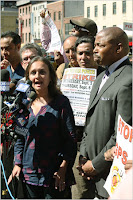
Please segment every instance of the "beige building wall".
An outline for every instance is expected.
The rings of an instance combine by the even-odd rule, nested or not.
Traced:
[[[20,6],[18,9],[18,14],[19,18],[18,16],[19,22],[19,35],[22,36],[22,44],[25,44],[31,41],[31,33],[30,26],[31,28],[30,22],[31,24],[30,20],[31,10],[31,4],[26,4],[28,5]]]
[[[1,11],[1,33],[3,32],[10,31],[17,32],[18,24],[17,25],[16,21],[18,17],[18,12],[14,11]]]
[[[85,0],[84,5],[84,17],[87,17],[87,7],[90,7],[90,16],[89,18],[95,21],[98,27],[98,31],[102,30],[104,27],[117,26],[123,29],[123,23],[125,22],[132,23],[133,15],[132,17],[133,9],[132,4],[132,0],[126,0],[126,13],[122,13],[122,1],[124,0],[96,0],[98,1],[90,0]],[[95,17],[94,12],[95,6],[98,6],[98,15],[99,16]],[[116,2],[116,14],[113,14],[113,2]],[[103,16],[103,4],[106,4],[106,16]],[[129,37],[132,37],[132,31],[125,31]]]
[[[47,2],[44,2],[40,3],[33,5],[32,6],[33,22],[32,20],[31,26],[33,26],[32,29],[33,27],[33,32],[31,33],[32,35],[31,34],[32,38],[32,42],[34,42],[35,39],[40,40],[41,24],[42,20],[40,16],[40,12],[46,8],[47,6]]]
[[[47,3],[47,7],[49,11],[51,18],[56,26],[58,31],[61,38],[62,40],[64,33],[63,35],[64,31],[64,21],[63,23],[64,19],[64,2],[62,1],[56,1],[58,2],[54,1],[56,2],[52,2],[48,4]]]

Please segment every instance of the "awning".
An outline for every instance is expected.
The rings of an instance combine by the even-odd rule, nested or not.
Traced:
[[[132,42],[133,41],[129,42],[129,46],[132,46]]]

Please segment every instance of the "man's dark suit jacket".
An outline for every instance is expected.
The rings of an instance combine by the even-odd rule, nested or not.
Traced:
[[[130,61],[127,59],[121,63],[115,71],[111,74],[109,78],[101,89],[99,93],[98,92],[99,87],[104,74],[104,71],[98,76],[93,85],[91,93],[89,106],[88,111],[86,118],[86,122],[83,136],[80,148],[80,155],[87,157],[87,159],[92,161],[92,163],[98,174],[94,180],[96,184],[97,191],[100,196],[107,198],[108,194],[103,187],[111,166],[112,162],[106,161],[105,162],[104,153],[113,146],[114,146],[116,141],[117,127],[118,115],[120,114],[123,119],[129,124],[131,125],[132,107],[132,69]]]

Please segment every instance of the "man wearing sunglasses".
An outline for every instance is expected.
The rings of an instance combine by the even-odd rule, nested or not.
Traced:
[[[70,23],[74,26],[71,32],[71,35],[74,35],[78,37],[87,36],[92,36],[94,37],[96,35],[97,31],[97,27],[96,23],[92,20],[87,18],[81,18],[83,19],[76,20],[72,19],[71,21],[70,19]]]

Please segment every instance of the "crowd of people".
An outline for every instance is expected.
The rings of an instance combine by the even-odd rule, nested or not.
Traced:
[[[109,195],[103,186],[108,176],[115,152],[118,116],[120,114],[124,121],[132,126],[132,67],[128,57],[129,49],[128,38],[125,32],[119,27],[109,27],[104,29],[97,33],[97,24],[91,19],[84,18],[78,21],[71,19],[70,23],[74,26],[69,36],[63,41],[63,54],[58,51],[53,52],[56,65],[56,69],[52,64],[43,54],[39,46],[33,43],[27,43],[21,49],[21,39],[19,35],[11,31],[6,32],[1,34],[1,69],[5,69],[9,71],[11,80],[16,79],[19,83],[28,80],[32,81],[32,86],[36,93],[36,97],[29,108],[29,116],[28,123],[22,128],[26,136],[19,136],[12,151],[12,159],[8,164],[9,169],[7,176],[9,186],[15,177],[19,177],[21,181],[21,190],[18,194],[22,194],[21,198],[28,199],[96,199],[108,199]],[[88,102],[88,108],[86,117],[85,126],[79,126],[75,125],[74,115],[69,98],[63,95],[60,89],[61,83],[65,69],[75,67],[96,69],[97,73],[97,77],[93,85],[90,96],[90,102]],[[47,51],[50,41],[50,36],[48,27],[43,23],[43,30],[42,45]],[[125,166],[126,170],[132,169],[132,160],[129,160]],[[132,193],[127,197],[132,199]],[[49,37],[46,39],[45,34]],[[120,194],[117,194],[118,199]]]

